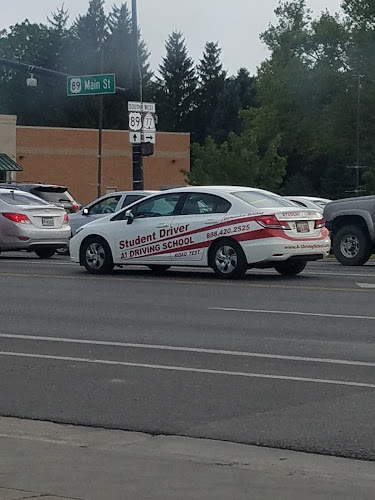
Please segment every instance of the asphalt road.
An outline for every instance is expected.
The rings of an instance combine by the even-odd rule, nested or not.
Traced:
[[[244,280],[229,282],[217,280],[210,271],[172,269],[162,277],[155,277],[146,269],[118,270],[108,277],[93,277],[64,257],[58,256],[48,261],[41,261],[29,255],[4,253],[0,257],[0,415],[147,432],[210,438],[371,460],[375,460],[375,437],[373,413],[375,406],[375,261],[361,268],[345,268],[333,260],[310,264],[302,275],[289,280],[270,270],[249,272]]]

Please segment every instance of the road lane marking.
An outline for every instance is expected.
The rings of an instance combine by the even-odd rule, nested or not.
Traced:
[[[217,287],[218,285],[227,287],[254,288],[279,289],[301,290],[314,291],[331,291],[361,293],[373,293],[372,289],[350,288],[330,287],[302,285],[270,284],[252,283],[249,279],[249,282],[230,281],[219,280],[215,278],[211,280],[190,280],[174,279],[173,276],[169,279],[133,277],[120,276],[116,273],[110,276],[94,276],[81,274],[80,276],[75,276],[32,273],[22,273],[0,272],[0,277],[12,277],[27,278],[34,277],[48,279],[61,279],[86,281],[90,280],[94,281],[127,282],[139,283],[140,282],[158,284],[182,284],[204,286],[210,285]],[[274,280],[280,279],[277,275]]]
[[[357,283],[357,284],[360,288],[369,289],[375,289],[375,284],[365,283]]]
[[[4,351],[0,351],[0,356],[51,360],[71,362],[115,366],[121,366],[133,368],[141,368],[154,370],[175,371],[180,372],[195,373],[251,378],[276,380],[285,381],[293,381],[307,383],[312,383],[332,385],[358,387],[375,389],[375,384],[360,382],[338,380],[309,378],[301,377],[277,375],[219,370],[206,369],[178,366],[135,363],[121,361],[97,359],[84,358],[65,356],[46,355],[14,352]]]
[[[375,367],[375,362],[359,361],[338,359],[306,357],[286,355],[282,355],[265,353],[259,353],[218,349],[213,349],[194,347],[177,346],[150,344],[129,343],[82,339],[75,339],[56,337],[37,336],[10,334],[0,334],[0,338],[20,340],[42,341],[60,343],[65,343],[102,346],[132,348],[150,350],[157,350],[192,353],[203,354],[208,354],[266,359],[270,359],[290,361],[298,361],[341,365],[358,366]]]
[[[58,361],[66,361],[76,363],[84,363],[100,365],[119,366],[125,366],[131,368],[143,368],[151,370],[160,370],[181,372],[194,373],[203,373],[209,375],[223,375],[231,377],[239,377],[254,378],[300,382],[319,384],[336,385],[354,387],[363,387],[375,389],[375,384],[371,384],[364,382],[355,382],[344,380],[338,380],[302,377],[293,377],[285,375],[271,375],[262,373],[235,372],[224,370],[212,370],[204,368],[193,368],[185,366],[158,365],[143,363],[129,363],[126,361],[117,361],[106,359],[77,358],[70,356],[53,356],[46,354],[32,354],[21,352],[0,351],[0,356],[7,356],[20,358],[43,359]]]
[[[288,311],[269,310],[257,309],[230,308],[218,307],[212,307],[207,309],[210,310],[216,311],[237,312],[253,313],[268,314],[293,315],[302,316],[325,317],[329,318],[348,319],[374,320],[375,320],[375,316],[367,316],[347,315],[335,314],[306,312]]]

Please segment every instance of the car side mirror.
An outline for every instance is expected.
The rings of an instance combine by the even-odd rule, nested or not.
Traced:
[[[132,224],[134,220],[134,215],[132,211],[130,210],[126,210],[125,215],[125,219],[127,220],[127,224]]]
[[[89,209],[87,208],[83,208],[82,213],[82,214],[86,216],[89,215]]]

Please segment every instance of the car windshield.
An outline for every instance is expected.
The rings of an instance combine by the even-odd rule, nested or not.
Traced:
[[[33,195],[27,193],[16,191],[11,191],[0,194],[0,200],[1,200],[9,205],[37,206],[44,205],[48,205],[50,204]]]
[[[240,199],[253,206],[257,208],[283,207],[291,207],[295,206],[295,204],[275,194],[267,193],[259,191],[241,191],[239,192],[233,192],[232,194]]]
[[[50,188],[52,189],[43,189],[39,188],[32,191],[37,195],[37,196],[51,203],[71,202],[75,200],[73,198],[69,192],[65,190],[56,189]]]

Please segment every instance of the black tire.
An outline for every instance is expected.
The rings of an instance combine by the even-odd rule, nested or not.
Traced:
[[[231,239],[223,239],[213,243],[210,249],[209,260],[209,264],[214,271],[217,277],[228,279],[237,279],[244,276],[248,267],[247,261],[244,253],[240,245],[235,241]]]
[[[293,260],[282,262],[280,262],[274,265],[274,269],[280,274],[284,276],[295,276],[302,272],[305,268],[308,261],[300,259],[302,260]]]
[[[354,225],[347,225],[338,230],[333,239],[333,247],[334,255],[341,264],[345,266],[360,266],[366,263],[371,256],[372,250],[371,244],[368,236],[363,229]]]
[[[148,265],[147,267],[155,274],[162,274],[172,267],[169,265]]]
[[[92,274],[109,274],[113,269],[114,265],[111,250],[107,242],[103,238],[97,237],[92,237],[85,240],[81,248],[82,261],[87,271]]]
[[[40,258],[43,259],[48,259],[52,257],[55,253],[55,249],[53,248],[45,247],[47,248],[39,248],[35,250],[36,255]]]

